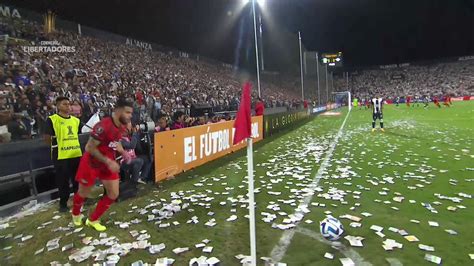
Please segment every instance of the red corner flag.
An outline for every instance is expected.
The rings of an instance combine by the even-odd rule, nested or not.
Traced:
[[[251,137],[251,86],[250,82],[246,82],[244,85],[240,104],[234,124],[235,132],[233,142],[234,146],[235,145],[245,139]]]

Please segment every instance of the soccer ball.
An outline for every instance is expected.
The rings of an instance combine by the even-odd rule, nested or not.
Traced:
[[[331,216],[327,216],[325,219],[320,222],[320,231],[323,237],[331,241],[333,241],[337,240],[341,237],[344,232],[344,229],[342,223],[337,219]]]

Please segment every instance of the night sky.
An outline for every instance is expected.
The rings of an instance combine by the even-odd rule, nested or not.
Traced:
[[[286,48],[293,50],[297,45],[297,30],[302,32],[304,46],[307,50],[324,52],[343,51],[346,66],[361,66],[397,63],[474,54],[474,0],[267,0],[263,11],[264,39],[265,47],[282,45]],[[253,36],[249,5],[245,9],[241,0],[85,0],[78,1],[63,0],[16,0],[3,3],[43,12],[48,9],[54,10],[60,18],[135,38],[206,56],[233,64],[239,39],[243,40],[243,47],[252,47]],[[295,46],[286,45],[281,36],[294,36]],[[243,35],[238,33],[242,23],[245,24]],[[264,55],[269,58],[276,54]],[[273,50],[267,53],[278,53]]]

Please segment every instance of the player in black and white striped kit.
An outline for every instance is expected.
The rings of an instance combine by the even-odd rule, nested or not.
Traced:
[[[383,99],[379,97],[375,97],[371,100],[372,106],[373,116],[372,127],[372,131],[373,133],[376,129],[375,128],[375,124],[377,119],[380,119],[380,127],[382,132],[384,132],[383,123]]]

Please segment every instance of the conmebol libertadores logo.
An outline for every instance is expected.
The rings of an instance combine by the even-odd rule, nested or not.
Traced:
[[[43,41],[39,42],[39,45],[31,46],[24,46],[22,47],[24,52],[31,53],[72,53],[76,52],[76,50],[75,46],[69,46],[61,45],[58,41],[54,40],[55,41]]]

